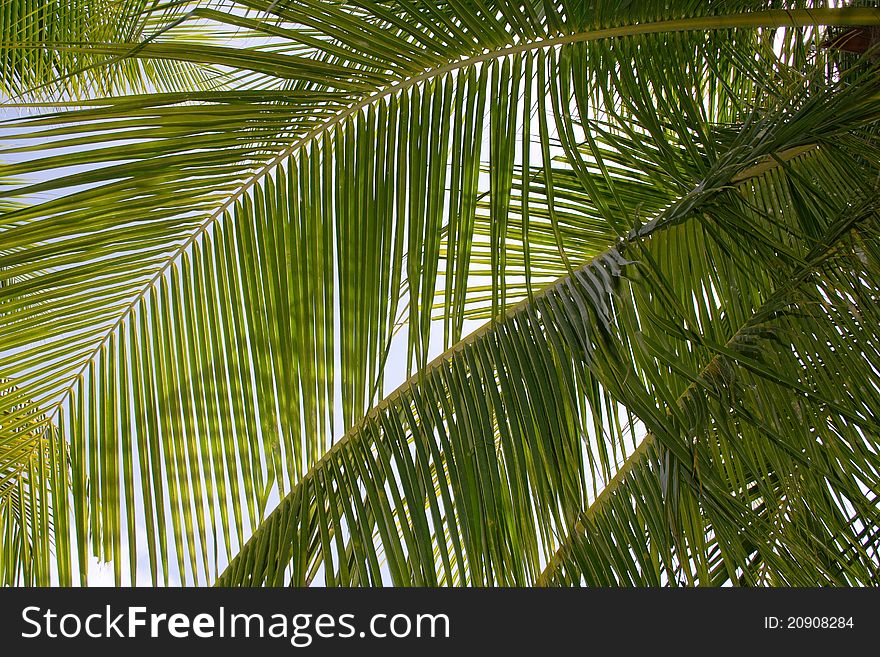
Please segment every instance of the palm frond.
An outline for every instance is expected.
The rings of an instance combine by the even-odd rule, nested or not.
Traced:
[[[39,409],[27,403],[5,410],[0,421],[0,556],[0,584],[7,586],[19,584],[47,586],[53,581],[53,569],[58,567],[57,577],[63,580],[71,577],[70,545],[65,542],[70,532],[65,525],[68,519],[70,486],[67,447],[55,428],[44,425]],[[0,395],[9,395],[15,388],[14,384],[3,380],[0,384]],[[58,556],[57,560],[52,556],[54,551]]]
[[[199,88],[219,82],[219,73],[194,62],[176,62],[108,56],[101,48],[115,46],[123,52],[134,50],[146,39],[151,39],[166,32],[187,16],[185,3],[161,4],[153,0],[54,0],[35,2],[5,0],[0,7],[0,60],[2,64],[0,91],[7,101],[41,101],[53,103],[135,91]]]

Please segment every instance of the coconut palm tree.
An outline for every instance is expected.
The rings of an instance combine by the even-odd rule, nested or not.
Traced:
[[[31,3],[12,0],[3,7],[3,91],[19,112],[2,125],[0,227],[0,573],[5,583],[87,583],[91,559],[113,562],[116,581],[240,585],[862,585],[880,582],[880,371],[879,74],[873,44],[880,8],[809,0],[522,0],[258,0],[74,2],[62,30],[21,10]]]

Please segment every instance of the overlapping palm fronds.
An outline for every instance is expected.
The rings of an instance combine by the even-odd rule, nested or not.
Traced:
[[[220,83],[221,73],[195,62],[176,62],[158,59],[133,59],[125,55],[179,24],[187,15],[186,3],[155,0],[4,0],[0,5],[0,59],[3,63],[0,79],[0,94],[8,99],[42,101],[48,104],[61,104],[91,97],[151,90],[195,89]],[[122,56],[107,55],[102,48],[115,48]]]
[[[223,88],[104,95],[100,84],[72,110],[43,112],[7,123],[5,179],[21,180],[6,195],[25,205],[0,215],[0,267],[13,282],[0,289],[0,376],[16,383],[0,400],[5,436],[32,424],[25,407],[40,408],[40,427],[69,458],[70,504],[53,509],[59,581],[86,580],[90,555],[115,562],[117,581],[136,580],[138,555],[147,554],[152,580],[229,584],[725,584],[848,584],[877,582],[877,292],[878,76],[869,53],[858,60],[822,46],[827,29],[880,25],[880,9],[805,2],[485,2],[238,0],[187,5],[177,26],[248,36],[214,44],[163,32],[134,49],[109,42],[85,44],[92,57],[217,67],[224,75]],[[390,352],[402,345],[411,379],[386,397],[383,377]],[[449,350],[431,361],[432,335],[440,331]],[[489,320],[482,330],[463,336],[467,318]]]

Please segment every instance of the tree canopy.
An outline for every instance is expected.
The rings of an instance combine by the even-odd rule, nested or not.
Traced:
[[[113,562],[116,582],[136,582],[140,567],[153,581],[231,585],[850,585],[878,583],[880,316],[878,77],[872,26],[880,26],[880,8],[798,0],[659,1],[522,0],[231,0],[221,1],[79,0],[52,17],[50,3],[12,2],[0,10],[0,90],[19,113],[3,121],[0,147],[0,582],[87,584],[90,558]],[[386,366],[402,352],[408,379],[388,392]]]

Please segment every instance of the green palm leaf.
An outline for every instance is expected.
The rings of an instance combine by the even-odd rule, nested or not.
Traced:
[[[134,60],[126,57],[109,57],[101,50],[101,46],[118,48],[123,54],[135,49],[144,41],[172,28],[186,13],[182,3],[162,3],[157,0],[76,0],[33,2],[25,0],[5,0],[0,8],[0,58],[3,62],[3,71],[0,77],[0,93],[9,98],[41,100],[54,103],[103,95],[150,89],[197,88],[219,82],[218,73],[194,62],[172,62],[159,59]]]

